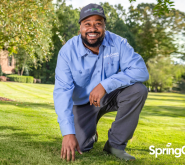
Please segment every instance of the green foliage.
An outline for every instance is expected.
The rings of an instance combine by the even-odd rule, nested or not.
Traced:
[[[174,2],[170,0],[157,0],[157,3],[154,9],[154,15],[158,15],[160,17],[166,14],[167,13],[168,13],[173,10],[174,10],[173,5],[174,7]],[[131,4],[131,2],[136,2],[136,0],[129,0]]]
[[[106,20],[106,30],[108,30],[127,39],[130,45],[134,47],[135,49],[136,42],[135,44],[135,39],[132,32],[130,30],[126,23],[125,25],[125,23],[124,20],[123,20],[126,15],[125,11],[123,7],[121,4],[115,5],[116,6],[111,5],[107,2],[103,3],[100,3],[100,4],[103,8],[107,19]]]
[[[172,10],[174,10],[173,6],[175,6],[173,1],[169,0],[157,0],[158,2],[154,9],[155,13],[154,14],[159,16],[160,17],[163,15],[165,15],[165,13],[168,13]]]
[[[27,76],[13,75],[8,75],[7,78],[9,78],[10,81],[18,82],[23,83],[33,83],[34,78],[31,76]]]
[[[4,75],[3,74],[2,69],[0,64],[0,76]]]
[[[179,84],[177,84],[180,89],[181,92],[185,93],[185,79],[182,79],[182,80],[177,83]]]
[[[159,56],[155,56],[157,57],[148,60],[147,64],[150,77],[149,76],[148,84],[152,89],[154,91],[163,91],[166,89],[171,89],[174,83],[179,81],[185,70],[185,68],[183,65],[175,64],[169,57]]]
[[[145,4],[143,3],[138,5],[135,9],[131,6],[129,9],[129,14],[126,19],[126,23],[129,28],[129,29],[135,38],[135,43],[137,43],[134,48],[141,56],[142,54],[142,56],[146,63],[149,59],[159,55],[168,56],[173,53],[177,52],[178,50],[175,43],[174,42],[174,33],[180,29],[181,27],[177,28],[177,23],[175,21],[173,25],[169,25],[169,19],[175,19],[176,15],[172,15],[161,18],[155,15],[153,10],[155,6],[154,4]],[[168,30],[170,29],[174,29],[173,31]],[[174,26],[177,29],[175,30]]]
[[[141,55],[146,62],[151,58],[156,56],[160,54],[161,55],[169,56],[172,52],[173,53],[177,52],[177,48],[174,42],[174,32],[175,32],[182,28],[177,21],[177,15],[182,21],[183,15],[179,16],[178,14],[174,14],[168,15],[162,18],[160,18],[154,14],[154,10],[155,4],[145,4],[143,3],[138,5],[135,9],[131,6],[128,13],[126,14],[124,9],[120,4],[113,6],[106,2],[107,3],[100,3],[104,9],[107,18],[106,25],[106,29],[119,35],[127,39],[130,44],[134,49],[137,52]],[[167,31],[167,27],[173,29],[173,31]],[[171,26],[169,20],[175,23]]]
[[[34,79],[32,76],[26,76],[26,83],[33,83]]]
[[[65,43],[67,41],[74,36],[78,35],[79,31],[79,22],[78,24],[79,16],[79,10],[77,9],[73,9],[72,6],[66,6],[66,3],[64,2],[59,5],[56,5],[56,12],[57,22],[54,27],[53,25],[52,32],[52,40],[54,44],[54,48],[51,52],[53,53],[52,59],[46,63],[41,64],[39,61],[38,63],[40,66],[36,69],[32,67],[30,71],[30,75],[34,75],[35,78],[41,79],[42,82],[45,83],[49,84],[54,83],[55,75],[55,70],[58,54],[58,53],[61,48]]]
[[[52,26],[52,22],[55,22],[55,18],[54,8],[51,0],[27,0],[29,1],[22,0],[18,0],[14,1],[10,0],[0,0],[0,13],[1,17],[0,22],[0,49],[4,48],[8,50],[10,54],[12,53],[17,54],[20,48],[24,50],[27,54],[24,54],[29,61],[36,65],[38,60],[41,62],[49,60],[52,54],[50,50],[53,46],[52,39],[51,41],[52,34],[51,30],[53,25]]]
[[[19,47],[17,51],[17,54],[14,54],[14,57],[16,61],[16,69],[15,69],[18,74],[23,75],[25,69],[27,69],[27,70],[31,67],[33,66],[34,67],[39,65],[38,60],[39,62],[39,59],[35,60],[37,59],[32,60],[34,59],[31,59],[29,55],[26,51],[26,50],[20,47]]]

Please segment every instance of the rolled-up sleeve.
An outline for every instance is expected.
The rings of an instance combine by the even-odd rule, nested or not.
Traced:
[[[73,110],[72,112],[73,104],[72,96],[74,88],[74,87],[72,75],[70,69],[68,65],[67,59],[64,53],[63,54],[61,50],[60,51],[58,55],[57,64],[55,71],[55,85],[53,93],[53,96],[56,114],[58,115],[58,124],[59,122],[61,132],[63,136],[69,134],[75,134],[74,119]]]
[[[121,43],[120,54],[120,69],[121,71],[115,74],[100,82],[108,94],[118,88],[124,88],[128,86],[132,85],[137,82],[143,82],[148,80],[149,78],[149,74],[147,68],[143,59],[138,53],[134,52],[134,49],[128,44],[126,39]]]

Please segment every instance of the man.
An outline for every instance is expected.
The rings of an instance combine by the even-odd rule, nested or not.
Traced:
[[[102,7],[96,4],[89,4],[81,10],[79,22],[80,24],[80,35],[76,36],[71,39],[63,46],[59,52],[56,69],[54,96],[55,109],[58,116],[58,120],[63,138],[61,153],[61,158],[69,160],[75,160],[75,149],[81,154],[93,148],[93,144],[96,140],[96,126],[101,116],[108,112],[117,111],[117,115],[115,120],[112,124],[111,128],[108,132],[108,140],[104,147],[104,152],[105,151],[127,161],[128,160],[134,160],[135,158],[127,153],[125,150],[128,140],[132,138],[134,132],[137,125],[140,113],[147,97],[147,88],[141,83],[148,80],[149,75],[145,64],[141,56],[134,52],[133,48],[127,43],[127,40],[115,34],[105,30],[105,24],[106,18]]]

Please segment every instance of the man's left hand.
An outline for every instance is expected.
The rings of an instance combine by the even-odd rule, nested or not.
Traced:
[[[104,88],[101,84],[100,82],[91,92],[89,97],[90,105],[94,104],[97,108],[98,105],[100,108],[100,101],[102,97],[106,94],[106,92]],[[97,102],[94,102],[95,101]]]

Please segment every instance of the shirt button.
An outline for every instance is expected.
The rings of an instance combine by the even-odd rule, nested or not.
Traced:
[[[100,72],[99,70],[98,72]]]
[[[80,75],[82,72],[83,71],[79,71]]]

